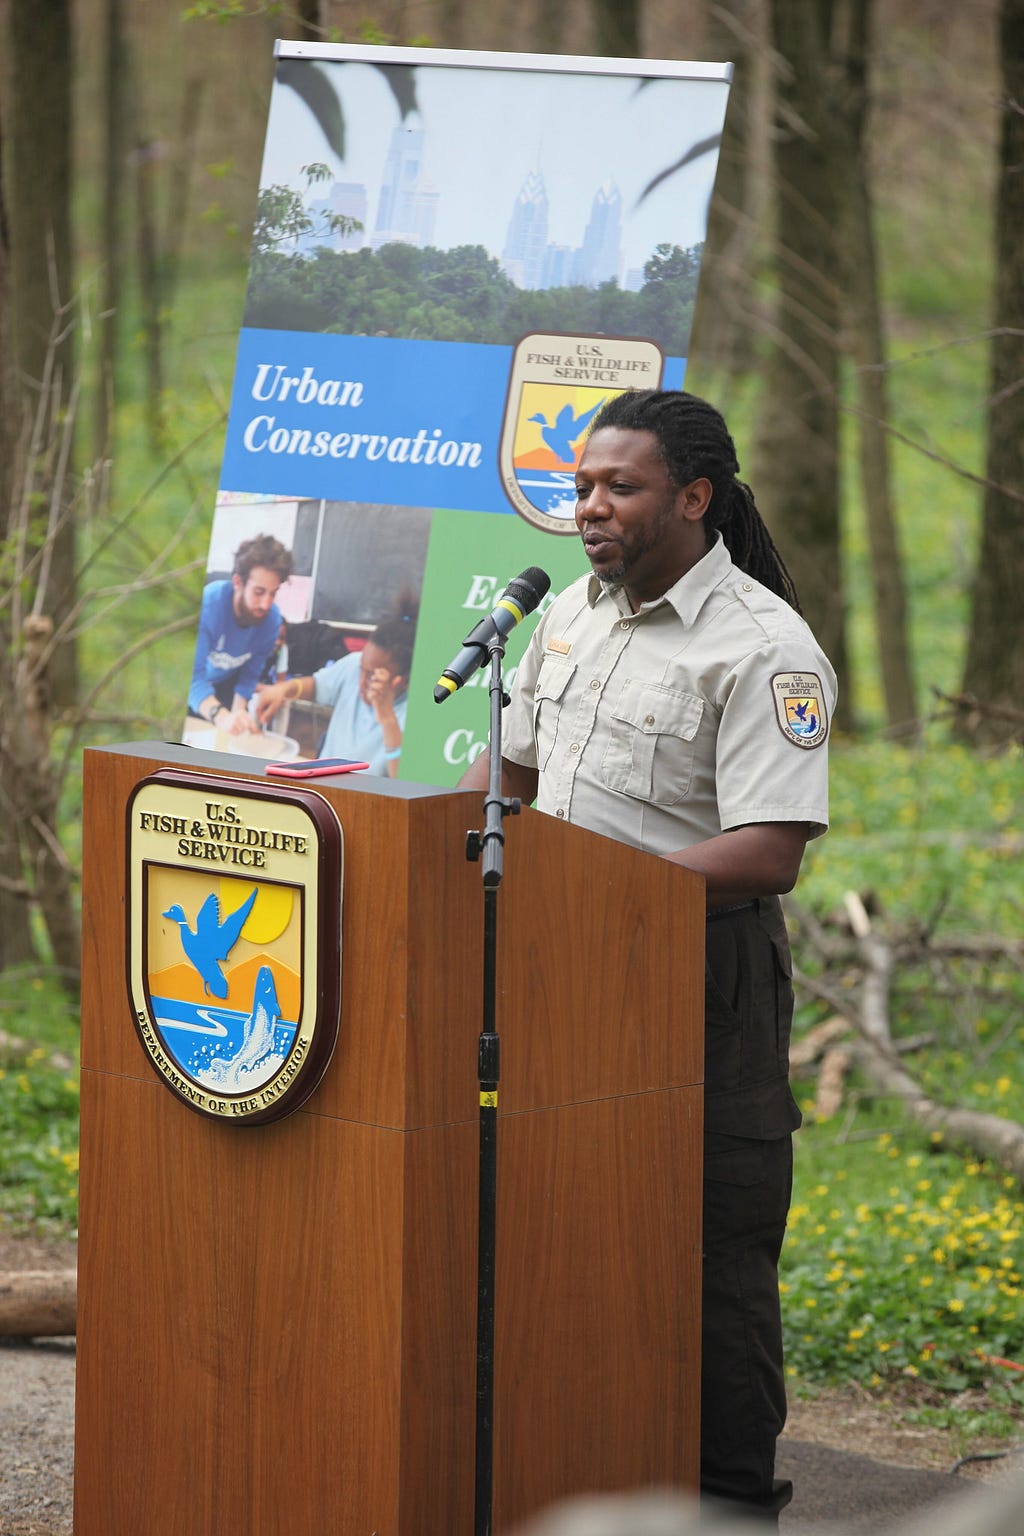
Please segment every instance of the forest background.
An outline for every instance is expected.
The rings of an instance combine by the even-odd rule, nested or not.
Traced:
[[[609,0],[471,5],[468,0],[170,5],[152,0],[0,0],[0,1051],[0,1208],[7,1222],[73,1232],[76,1217],[80,759],[84,745],[174,735],[192,649],[257,199],[275,37],[733,61],[736,71],[705,253],[686,385],[721,404],[736,433],[742,464],[843,686],[833,757],[833,832],[811,850],[791,916],[799,967],[798,1091],[806,1116],[784,1280],[790,1365],[802,1382],[842,1379],[915,1394],[914,1411],[965,1423],[963,1393],[976,1393],[988,1432],[1019,1432],[1024,1358],[1020,1265],[1024,1160],[1021,796],[1024,713],[1024,551],[1020,534],[1024,410],[1024,0]]]

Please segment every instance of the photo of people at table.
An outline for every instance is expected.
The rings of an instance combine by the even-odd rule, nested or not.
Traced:
[[[331,706],[332,713],[321,748],[322,757],[352,757],[368,762],[371,773],[395,777],[402,748],[418,603],[413,593],[402,594],[392,614],[375,627],[360,650],[330,662],[310,676],[289,676],[281,681],[257,685],[255,714],[260,726],[271,726],[282,707],[291,701],[310,700]]]
[[[268,758],[348,757],[369,763],[369,772],[395,778],[399,771],[431,513],[427,510],[222,494],[218,501],[202,599],[183,739],[189,745]]]

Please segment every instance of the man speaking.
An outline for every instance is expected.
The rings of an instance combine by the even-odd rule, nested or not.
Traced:
[[[686,866],[705,877],[707,895],[701,1493],[774,1523],[793,1491],[774,1477],[775,1447],[786,1413],[777,1268],[792,1190],[791,1134],[801,1121],[787,1078],[793,1000],[788,940],[778,896],[794,887],[806,842],[828,827],[827,739],[835,695],[835,673],[800,615],[793,584],[739,472],[733,440],[721,415],[705,401],[681,392],[636,391],[613,398],[595,419],[576,474],[576,521],[592,571],[561,593],[540,620],[518,673],[503,724],[502,791],[546,812]],[[487,754],[461,780],[462,786],[487,788]]]

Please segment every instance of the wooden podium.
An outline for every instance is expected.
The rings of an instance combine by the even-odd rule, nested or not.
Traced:
[[[483,825],[480,795],[363,777],[308,781],[336,810],[345,838],[341,1025],[337,1049],[321,1085],[295,1114],[266,1126],[223,1125],[190,1112],[159,1079],[135,1034],[126,984],[125,806],[136,785],[164,765],[262,780],[257,761],[147,742],[85,753],[81,1187],[75,1494],[76,1536],[470,1536],[473,1528],[478,1114],[477,1046],[483,1001],[481,870],[463,857],[466,831]],[[506,821],[505,876],[499,900],[498,1022],[502,1053],[499,1131],[493,1529],[508,1533],[543,1506],[572,1494],[659,1485],[696,1487],[698,1455],[703,962],[703,882],[680,868],[529,810]]]

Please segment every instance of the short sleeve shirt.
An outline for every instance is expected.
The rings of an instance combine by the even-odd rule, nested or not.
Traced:
[[[828,825],[827,738],[837,690],[834,672],[805,622],[788,604],[734,565],[720,535],[712,549],[663,596],[632,613],[623,590],[584,576],[558,596],[541,618],[520,668],[503,724],[502,755],[539,772],[537,808],[651,852],[665,854],[746,824],[782,821],[808,823],[816,836]]]
[[[372,706],[363,700],[360,692],[361,658],[357,652],[331,663],[313,674],[315,700],[333,709],[322,746],[322,755],[355,758],[369,762],[371,774],[387,775],[389,758],[382,731]],[[404,694],[395,701],[394,710],[400,729],[404,732],[408,699]]]

